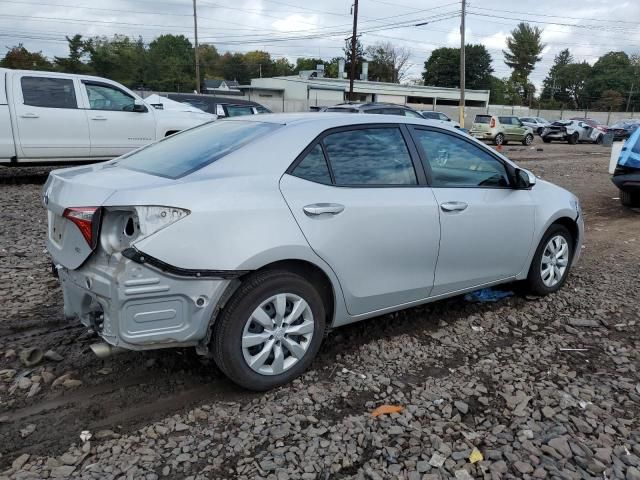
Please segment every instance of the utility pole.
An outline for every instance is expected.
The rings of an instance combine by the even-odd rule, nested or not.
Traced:
[[[198,37],[197,26],[197,19],[196,0],[193,0],[193,14],[194,20],[195,56],[195,76],[196,92],[200,94],[200,78],[199,55]]]
[[[634,85],[634,83],[632,82],[626,106],[625,112],[628,112],[632,96]]]
[[[464,128],[465,114],[464,110],[465,106],[465,78],[466,74],[465,57],[465,28],[466,6],[466,0],[461,0],[461,21],[460,30],[461,38],[460,61],[460,94],[459,117],[459,122],[461,127]]]
[[[351,58],[350,79],[349,96],[349,100],[352,101],[353,100],[353,96],[354,80],[356,72],[356,57],[357,35],[357,27],[358,5],[358,0],[354,0],[353,11],[353,30],[351,40]]]

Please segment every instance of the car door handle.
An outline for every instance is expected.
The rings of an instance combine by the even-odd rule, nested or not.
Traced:
[[[344,205],[332,203],[317,203],[309,205],[303,207],[303,210],[307,216],[313,217],[314,216],[319,216],[325,214],[336,215],[340,213],[345,209]]]
[[[92,120],[96,120],[101,121],[107,120],[107,118],[103,116],[94,116],[96,117],[91,117]]]
[[[441,204],[441,210],[445,212],[447,212],[464,211],[468,206],[468,204],[464,202],[454,201],[450,202],[448,202]]]
[[[39,115],[38,115],[34,113],[28,113],[20,115],[21,118],[39,118]]]

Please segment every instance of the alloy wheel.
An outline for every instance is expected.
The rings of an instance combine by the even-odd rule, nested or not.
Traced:
[[[542,280],[545,286],[552,287],[558,284],[563,278],[568,267],[569,261],[569,246],[567,240],[561,235],[556,235],[550,239],[544,249],[541,261],[541,267],[540,271]]]
[[[270,297],[259,305],[253,312],[245,324],[242,336],[242,349],[244,358],[248,366],[254,371],[263,375],[278,375],[288,370],[304,357],[311,343],[315,328],[313,314],[309,305],[305,300],[297,295],[289,293],[280,293]]]

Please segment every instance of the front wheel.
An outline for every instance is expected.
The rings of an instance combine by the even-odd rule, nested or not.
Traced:
[[[630,207],[640,207],[640,193],[636,192],[633,193],[628,191],[624,191],[620,190],[620,201],[623,206]]]
[[[531,134],[527,134],[524,138],[522,142],[523,145],[528,146],[532,144],[533,140],[533,135]]]
[[[497,146],[503,145],[505,142],[505,138],[503,134],[502,133],[498,133],[494,139],[494,144]]]
[[[317,353],[323,338],[325,327],[325,309],[320,295],[314,286],[301,276],[285,271],[267,271],[254,274],[244,281],[226,305],[214,326],[212,341],[213,357],[219,368],[235,383],[250,390],[263,391],[288,383],[306,370]]]
[[[575,133],[568,137],[568,143],[572,145],[574,145],[578,143],[579,137],[578,133]]]
[[[542,136],[542,133],[544,129],[543,127],[539,127],[537,130],[537,134],[540,136]]]
[[[550,227],[544,236],[537,249],[532,261],[526,282],[528,288],[533,294],[542,296],[557,291],[565,282],[568,275],[573,254],[573,238],[567,228],[556,223]]]

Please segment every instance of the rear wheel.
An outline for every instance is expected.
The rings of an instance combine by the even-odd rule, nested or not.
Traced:
[[[498,133],[494,139],[494,145],[498,145],[497,146],[505,144],[505,138],[503,134],[502,133]]]
[[[572,145],[577,144],[578,142],[579,137],[578,133],[575,133],[568,137],[568,143]]]
[[[636,192],[632,192],[624,191],[620,190],[620,201],[623,206],[632,207],[640,207],[640,193]]]
[[[325,309],[320,295],[314,286],[301,276],[285,271],[267,271],[254,274],[245,280],[227,304],[214,327],[212,342],[214,360],[218,366],[234,383],[251,390],[264,391],[289,382],[306,370],[317,353],[323,338],[325,327]]]
[[[531,134],[526,134],[522,142],[522,144],[528,146],[532,144],[533,140],[533,135]]]
[[[540,136],[542,136],[543,128],[544,127],[539,127],[537,130],[537,134]]]
[[[602,145],[603,143],[603,137],[604,137],[603,135],[599,135],[597,138],[595,143],[599,145]]]
[[[536,295],[545,295],[557,291],[564,283],[568,275],[571,261],[573,257],[573,238],[567,228],[559,224],[555,224],[550,227],[544,236],[537,249],[532,261],[526,282],[529,291]]]

